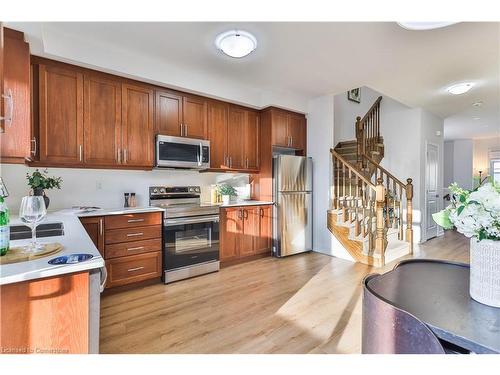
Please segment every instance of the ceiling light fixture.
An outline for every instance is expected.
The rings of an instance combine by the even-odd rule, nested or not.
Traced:
[[[483,103],[482,101],[477,101],[471,104],[475,107],[480,107],[484,104]]]
[[[231,30],[220,34],[216,37],[215,42],[216,47],[225,54],[231,57],[236,58],[240,58],[244,57],[248,55],[256,49],[257,45],[257,41],[255,37],[250,33],[246,31],[240,30]]]
[[[480,120],[480,117],[473,117],[473,120],[477,120],[476,121]]]
[[[457,95],[463,94],[467,92],[472,88],[474,84],[471,82],[465,82],[461,83],[455,84],[446,89],[450,94]]]
[[[457,23],[459,22],[398,22],[398,25],[408,30],[420,30],[418,31],[427,30],[431,30],[446,27]]]

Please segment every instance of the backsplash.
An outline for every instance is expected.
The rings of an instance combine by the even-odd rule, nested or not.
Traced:
[[[158,185],[167,185],[171,186],[184,185],[198,185],[202,187],[202,201],[210,201],[209,187],[213,184],[226,183],[235,187],[239,194],[249,194],[249,175],[243,174],[215,173],[211,172],[201,173],[189,170],[162,170],[142,171],[120,170],[61,168],[47,168],[51,176],[61,176],[63,181],[61,190],[51,190],[46,193],[50,198],[50,210],[69,208],[76,205],[80,206],[98,206],[104,208],[116,208],[123,207],[123,192],[136,192],[137,206],[145,206],[149,205],[148,190],[149,186]],[[31,173],[36,169],[25,165],[0,164],[0,173],[9,191],[10,195],[7,199],[8,206],[12,212],[17,213],[19,209],[21,198],[29,193],[26,178],[26,173]]]

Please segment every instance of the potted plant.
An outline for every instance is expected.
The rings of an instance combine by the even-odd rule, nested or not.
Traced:
[[[470,294],[473,299],[484,304],[500,308],[500,194],[500,183],[489,182],[471,191],[461,188],[455,183],[449,187],[452,197],[450,206],[443,210],[433,215],[434,222],[446,229],[452,229],[453,227],[470,239]]]
[[[229,204],[231,196],[236,196],[236,190],[232,186],[225,184],[223,185],[218,185],[217,188],[218,193],[222,196],[222,201],[224,205],[225,205]]]
[[[47,168],[42,173],[37,168],[31,175],[27,173],[26,177],[28,181],[28,186],[30,186],[34,196],[43,196],[45,203],[47,209],[51,200],[46,195],[44,190],[55,189],[53,188],[61,189],[62,177],[49,177]]]

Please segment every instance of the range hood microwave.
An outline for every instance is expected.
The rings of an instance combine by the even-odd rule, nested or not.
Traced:
[[[155,166],[158,168],[171,168],[194,169],[208,169],[210,166],[210,142],[206,140],[195,139],[182,137],[175,137],[171,136],[157,135],[155,148],[156,160]]]

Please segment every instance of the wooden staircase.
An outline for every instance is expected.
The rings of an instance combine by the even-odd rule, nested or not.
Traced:
[[[331,152],[333,165],[333,207],[328,212],[327,226],[331,232],[356,261],[375,266],[383,266],[388,262],[413,252],[412,206],[413,188],[411,178],[405,184],[380,165],[384,155],[383,137],[380,136],[380,103],[383,97],[379,97],[363,118],[356,118],[356,140],[340,142]]]

